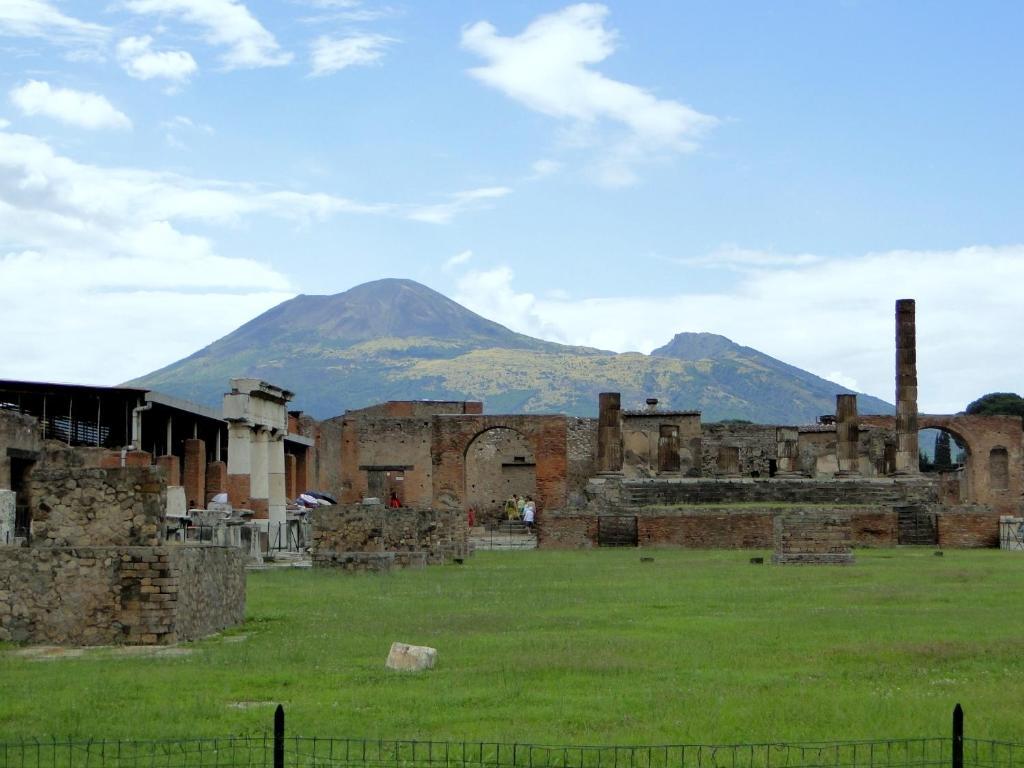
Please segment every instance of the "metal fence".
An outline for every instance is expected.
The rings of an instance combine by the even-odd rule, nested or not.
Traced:
[[[0,768],[293,768],[931,768],[1024,768],[1024,743],[964,739],[959,705],[954,715],[952,738],[939,738],[761,744],[625,746],[554,746],[520,743],[353,739],[285,736],[283,708],[276,711],[273,735],[168,741],[40,740],[0,743]]]

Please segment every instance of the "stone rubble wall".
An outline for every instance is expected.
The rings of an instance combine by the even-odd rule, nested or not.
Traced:
[[[63,467],[33,470],[27,485],[33,543],[34,547],[103,546],[155,546],[162,543],[161,533],[166,504],[166,483],[156,470],[149,467],[129,467],[109,469]]]
[[[85,645],[129,644],[160,645],[197,638],[243,621],[245,566],[240,552],[227,548],[170,545],[158,547],[54,547],[6,548],[0,555],[0,641],[12,642]]]
[[[442,563],[450,558],[464,556],[468,551],[468,530],[465,517],[457,511],[421,510],[406,508],[391,509],[379,504],[360,504],[318,507],[311,511],[312,537],[311,551],[314,567],[340,567],[346,570],[388,570],[392,567]],[[375,555],[383,553],[395,554],[392,558],[357,557],[357,555]],[[392,561],[387,565],[381,564],[386,560]]]

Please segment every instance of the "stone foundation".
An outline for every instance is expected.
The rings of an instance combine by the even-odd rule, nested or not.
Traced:
[[[466,555],[468,532],[464,516],[454,511],[416,510],[407,508],[391,509],[379,504],[352,504],[317,508],[311,511],[312,537],[312,556],[314,567],[334,567],[346,570],[388,570],[393,567],[405,567],[442,563],[451,558]],[[377,555],[392,555],[382,559]]]
[[[6,548],[0,555],[0,641],[31,643],[84,645],[128,644],[159,645],[198,638],[239,623],[244,619],[245,579],[243,556],[238,550],[215,547],[174,545],[154,547],[56,547]]]

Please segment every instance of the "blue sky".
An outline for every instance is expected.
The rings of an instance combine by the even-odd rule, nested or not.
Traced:
[[[892,400],[892,304],[897,297],[918,298],[922,410],[955,411],[985,391],[1023,389],[1019,334],[1024,323],[1022,92],[1022,5],[1014,2],[692,2],[568,3],[176,0],[0,0],[0,324],[0,376],[113,384],[178,359],[295,293],[335,293],[380,276],[414,278],[515,329],[559,341],[646,352],[682,331],[714,331],[837,381]]]

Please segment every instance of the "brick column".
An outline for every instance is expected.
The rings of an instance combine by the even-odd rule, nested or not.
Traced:
[[[856,395],[846,394],[836,395],[836,423],[838,476],[850,476],[859,475],[858,445],[859,435],[859,424]]]
[[[152,463],[152,456],[148,451],[134,450],[126,453],[124,466],[150,466]]]
[[[221,461],[214,461],[206,465],[205,482],[205,503],[209,503],[213,496],[223,492],[229,492],[229,500],[231,497],[228,487],[227,465]],[[244,490],[244,497],[247,504],[248,499],[248,486]]]
[[[180,471],[180,465],[178,457],[171,455],[158,456],[155,462],[158,467],[162,469],[168,486],[181,486]]]
[[[300,491],[296,489],[297,460],[295,454],[287,454],[284,456],[285,478],[285,498],[294,500]]]
[[[895,470],[897,474],[914,474],[919,472],[917,391],[916,348],[916,305],[914,299],[901,299],[896,302],[896,454]]]
[[[184,440],[183,484],[187,502],[190,508],[205,505],[206,481],[206,445],[204,440],[193,438]]]

